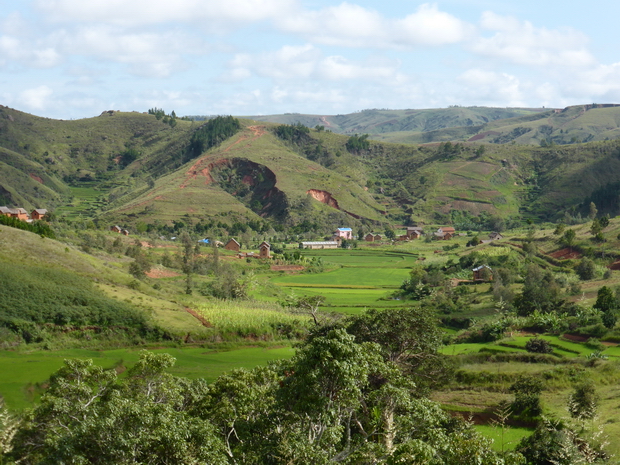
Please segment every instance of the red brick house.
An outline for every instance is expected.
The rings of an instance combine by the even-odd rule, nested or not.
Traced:
[[[233,238],[231,238],[226,244],[224,247],[224,249],[233,251],[238,252],[240,251],[240,244]]]
[[[373,234],[369,233],[364,238],[365,241],[370,242],[374,242],[375,240],[375,236]]]
[[[264,241],[260,244],[259,249],[259,258],[270,258],[270,245],[268,242]]]
[[[112,232],[115,232],[120,234],[123,231],[122,228],[117,225],[115,225],[110,228]]]
[[[45,209],[36,209],[31,212],[31,218],[34,220],[43,220],[48,213],[49,212]]]

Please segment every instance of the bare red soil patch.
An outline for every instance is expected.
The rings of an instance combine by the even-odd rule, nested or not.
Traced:
[[[562,337],[573,342],[588,342],[586,341],[590,338],[584,336],[567,334],[564,334]]]
[[[34,180],[40,183],[41,184],[43,184],[43,179],[38,176],[32,173],[29,173],[29,176]]]
[[[577,251],[570,248],[564,248],[548,254],[552,258],[561,260],[572,259],[576,259],[581,258],[581,254]]]
[[[194,317],[205,327],[209,328],[213,326],[210,322],[203,317],[192,309],[188,307],[185,307],[185,309],[188,313]]]
[[[163,278],[176,277],[181,275],[179,273],[168,270],[166,270],[159,268],[152,268],[152,269],[145,273],[150,278],[156,278],[154,279]]]

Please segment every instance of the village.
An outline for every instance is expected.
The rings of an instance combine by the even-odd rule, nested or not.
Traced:
[[[29,214],[25,209],[20,207],[16,208],[10,208],[6,206],[0,206],[0,214],[23,221],[27,222],[31,222],[37,220],[43,220],[48,214],[48,210],[44,209],[35,209]]]

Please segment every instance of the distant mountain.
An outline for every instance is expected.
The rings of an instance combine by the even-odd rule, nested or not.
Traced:
[[[447,128],[421,133],[430,143],[422,145],[389,143],[329,131],[326,123],[307,129],[303,120],[291,121],[293,125],[242,119],[232,132],[223,132],[221,120],[185,121],[143,113],[103,112],[100,116],[74,121],[61,121],[41,118],[0,106],[0,205],[51,209],[59,216],[90,218],[127,225],[170,224],[175,221],[213,221],[223,227],[250,221],[268,228],[300,226],[324,235],[334,224],[351,226],[406,221],[453,222],[457,216],[484,216],[557,218],[565,214],[576,215],[591,198],[611,213],[620,209],[620,142],[616,139],[620,110],[617,106],[580,106],[557,111],[520,110],[524,115],[500,120],[512,110],[485,113],[480,109],[451,108],[452,116],[437,109],[449,122],[465,117],[495,118],[461,139],[465,142],[438,142],[442,133],[455,135],[464,128]],[[440,123],[427,118],[426,127],[437,127]],[[410,126],[423,124],[409,119]],[[583,144],[582,139],[600,140]]]
[[[334,132],[345,134],[369,134],[371,139],[389,142],[421,144],[441,142],[478,142],[498,144],[511,143],[534,145],[560,145],[620,138],[620,104],[591,104],[574,106],[561,109],[494,108],[480,107],[453,107],[445,109],[405,110],[366,110],[346,115],[314,115],[292,114],[248,117],[260,121],[266,121],[288,124],[300,123],[310,127],[321,125]]]

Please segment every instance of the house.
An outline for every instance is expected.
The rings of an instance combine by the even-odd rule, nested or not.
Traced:
[[[298,248],[307,249],[335,249],[339,247],[339,241],[320,241],[318,242],[301,242]]]
[[[270,247],[271,247],[269,243],[265,241],[263,241],[259,246],[259,258],[270,258]]]
[[[452,227],[442,227],[437,230],[438,233],[449,233],[453,236],[455,233],[455,229]]]
[[[372,233],[368,233],[364,238],[365,241],[369,242],[373,242],[375,241],[375,237]]]
[[[333,235],[334,235],[334,238],[339,237],[343,239],[352,240],[353,238],[352,229],[350,228],[337,228]]]
[[[408,227],[407,228],[406,235],[411,239],[419,239],[423,234],[423,230],[421,227],[415,226],[410,226]]]
[[[422,231],[418,231],[416,230],[410,232],[408,229],[407,234],[408,238],[411,240],[416,239],[420,239],[422,236]]]
[[[129,231],[126,229],[124,229],[121,231],[123,235],[127,236],[129,235]]]
[[[454,233],[446,232],[440,232],[441,230],[439,231],[434,233],[434,236],[436,240],[451,240],[454,235]]]
[[[226,244],[224,247],[224,249],[233,251],[238,252],[240,251],[240,244],[233,238],[231,238]]]
[[[500,233],[496,232],[493,232],[489,234],[489,238],[492,240],[498,240],[503,239],[503,237]]]
[[[42,220],[48,213],[49,212],[45,209],[36,209],[31,212],[31,218],[34,220]]]
[[[472,277],[473,281],[493,281],[493,276],[492,269],[486,265],[482,265],[472,269],[473,276]]]
[[[0,206],[0,214],[11,217],[15,212],[14,209],[9,208],[5,206]]]
[[[111,227],[111,231],[114,232],[121,234],[119,233],[121,233],[123,229],[117,225],[115,225]]]
[[[378,234],[377,233],[374,237],[374,241],[380,241],[382,240],[382,236]]]

